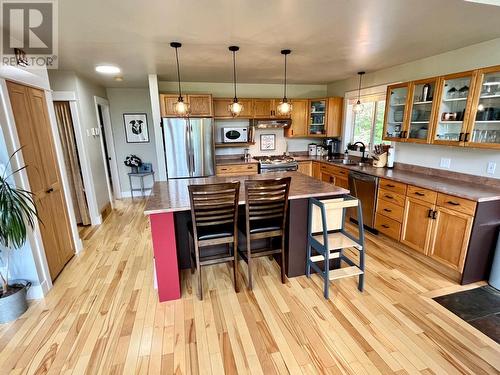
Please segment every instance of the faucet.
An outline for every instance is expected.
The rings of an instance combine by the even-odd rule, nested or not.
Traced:
[[[365,158],[365,154],[366,148],[365,144],[362,142],[358,141],[351,145],[352,148],[359,144],[360,146],[360,151],[362,152],[361,163],[365,163],[367,160],[367,158]]]

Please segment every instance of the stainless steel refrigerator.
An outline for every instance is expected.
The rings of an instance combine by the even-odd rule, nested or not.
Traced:
[[[162,118],[163,135],[163,139],[166,161],[168,178],[182,178],[210,176],[215,174],[214,129],[214,121],[210,118]]]

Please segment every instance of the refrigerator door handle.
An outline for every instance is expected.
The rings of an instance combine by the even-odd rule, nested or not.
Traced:
[[[194,175],[196,171],[196,166],[194,153],[193,136],[193,130],[191,122],[188,119],[189,125],[190,136],[191,146],[190,144],[191,156],[190,162],[191,164],[191,171],[193,174]]]
[[[186,158],[188,167],[188,171],[191,178],[192,175],[191,154],[191,138],[189,128],[189,124],[188,120],[186,120],[185,133],[186,153]]]

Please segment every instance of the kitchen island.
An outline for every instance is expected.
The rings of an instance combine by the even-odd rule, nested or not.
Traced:
[[[214,177],[187,179],[174,179],[155,183],[147,202],[144,213],[150,218],[156,276],[159,298],[161,302],[180,298],[181,294],[179,274],[179,268],[189,268],[189,255],[187,223],[190,219],[190,202],[188,188],[189,184],[207,184],[240,181],[239,205],[245,205],[244,180],[268,179],[292,176],[289,197],[289,209],[287,221],[287,231],[285,245],[286,257],[286,273],[288,277],[303,275],[305,271],[307,234],[308,197],[322,197],[327,198],[341,196],[350,192],[348,190],[323,182],[297,172],[286,172],[284,173],[268,173],[261,175],[246,176]],[[244,211],[240,207],[240,213]]]

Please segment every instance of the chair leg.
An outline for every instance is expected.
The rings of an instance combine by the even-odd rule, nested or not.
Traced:
[[[311,268],[310,260],[312,253],[312,247],[309,240],[308,241],[307,247],[306,262],[306,277],[310,278]]]
[[[247,232],[247,255],[248,275],[248,289],[251,290],[253,289],[253,280],[252,273],[253,261],[251,251],[251,243],[249,234]]]
[[[233,266],[234,280],[234,284],[235,292],[237,293],[239,292],[238,279],[238,259],[237,242],[234,242],[233,245],[233,250],[234,262]]]
[[[282,234],[281,239],[281,279],[283,284],[286,282],[285,265],[286,264],[285,259],[285,239],[284,234]]]
[[[198,295],[200,300],[204,300],[203,299],[202,280],[201,269],[199,251],[199,249],[197,241],[194,241],[195,250],[196,264],[198,283]]]
[[[193,244],[194,240],[190,233],[189,232],[188,238],[189,236],[188,242],[189,250],[190,264],[191,270],[191,274],[194,274],[195,270],[195,262],[193,261],[195,256],[194,257]]]
[[[324,281],[324,295],[325,299],[329,299],[329,277],[330,261],[329,252],[328,248],[323,248],[324,261],[323,264],[324,268],[323,275],[322,274]]]

